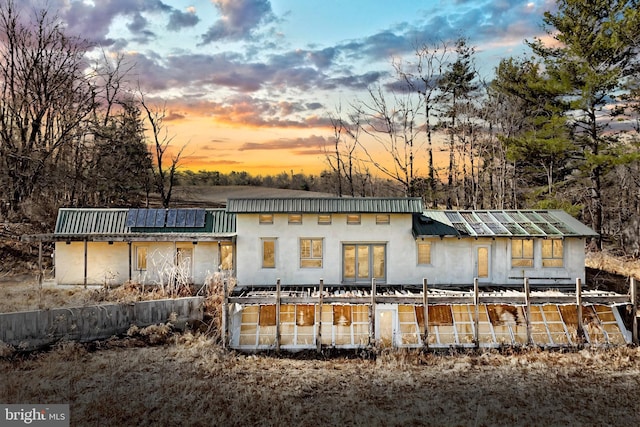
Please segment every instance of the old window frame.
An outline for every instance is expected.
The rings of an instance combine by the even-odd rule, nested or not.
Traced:
[[[299,225],[301,225],[303,221],[302,220],[302,214],[288,214],[288,224]]]
[[[276,268],[277,238],[261,238],[261,265],[263,269],[272,269]],[[273,246],[269,249],[268,246]],[[268,252],[271,251],[271,254]],[[266,257],[269,256],[269,259]]]
[[[323,268],[323,253],[324,243],[322,238],[300,238],[299,243],[299,262],[300,268]]]
[[[136,271],[146,271],[148,267],[148,246],[136,246],[135,250],[136,256]]]
[[[534,243],[532,239],[511,239],[511,268],[534,268]]]
[[[258,218],[259,220],[259,224],[273,224],[274,220],[274,215],[272,214],[268,214],[264,213],[266,214],[259,214]]]
[[[560,268],[564,267],[564,241],[561,239],[546,239],[542,241],[542,268]]]
[[[416,247],[417,265],[432,265],[432,252],[433,246],[431,242],[427,241],[418,241]],[[427,259],[425,259],[421,256],[422,252],[421,251],[421,247],[427,247],[428,249]]]

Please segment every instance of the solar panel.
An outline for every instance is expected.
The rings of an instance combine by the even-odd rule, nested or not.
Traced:
[[[147,214],[147,209],[139,209],[138,212],[136,219],[135,227],[145,227]]]
[[[125,221],[125,226],[130,228],[135,226],[137,217],[138,209],[129,209],[127,213],[126,222]]]
[[[164,227],[165,223],[166,211],[165,209],[158,209],[156,212],[154,227]]]
[[[175,227],[176,225],[177,214],[177,210],[173,209],[169,209],[167,212],[166,227]]]
[[[144,226],[145,227],[149,228],[154,227],[155,224],[156,214],[157,209],[148,209],[146,215],[146,220]]]
[[[176,209],[177,213],[175,227],[186,227],[186,210],[182,209]]]
[[[203,209],[198,209],[197,211],[196,209],[195,227],[204,227],[205,225],[205,210]]]
[[[193,210],[187,210],[186,213],[185,223],[185,227],[194,227],[195,225],[195,211]]]

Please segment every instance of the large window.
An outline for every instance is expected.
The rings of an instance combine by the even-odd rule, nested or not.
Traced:
[[[418,265],[431,265],[431,242],[418,242],[417,247],[418,260],[417,261]]]
[[[374,278],[381,281],[386,280],[386,246],[383,244],[345,244],[343,247],[343,279],[347,282],[367,282]]]
[[[275,239],[262,239],[262,268],[275,268],[275,259],[276,243]]]
[[[141,270],[139,271],[147,270],[147,264],[148,248],[145,246],[138,246],[140,247],[136,247],[136,270]]]
[[[511,265],[513,268],[518,267],[534,267],[534,261],[533,240],[519,239],[512,240],[511,261]]]
[[[549,239],[547,240],[542,240],[542,263],[543,267],[563,267],[563,241],[558,239]]]
[[[323,247],[323,239],[314,239],[304,238],[300,240],[300,268],[318,268],[322,267]]]

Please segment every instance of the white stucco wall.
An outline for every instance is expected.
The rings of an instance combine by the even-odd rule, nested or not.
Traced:
[[[174,262],[176,248],[183,248],[192,250],[191,275],[194,283],[202,285],[208,275],[218,270],[219,260],[217,242],[199,242],[196,246],[191,242],[132,242],[131,247],[131,265],[132,280],[147,284],[156,284],[161,281],[159,272]],[[129,247],[127,243],[121,242],[115,242],[111,245],[106,242],[87,242],[87,283],[101,285],[107,282],[113,284],[123,283],[129,279]],[[57,242],[55,248],[55,276],[57,284],[84,284],[84,242],[72,242],[68,245],[64,242]],[[136,271],[136,249],[139,245],[147,247],[148,258],[146,271]]]
[[[258,214],[237,214],[237,276],[239,285],[274,284],[279,277],[283,284],[317,284],[322,277],[327,285],[342,283],[342,245],[350,243],[381,243],[386,245],[386,284],[421,284],[423,278],[427,278],[430,285],[470,285],[477,274],[476,247],[487,246],[490,257],[490,278],[479,282],[506,285],[521,285],[525,276],[531,278],[531,283],[560,284],[572,284],[578,278],[584,279],[584,253],[585,241],[581,238],[569,238],[564,240],[564,266],[560,268],[543,268],[541,259],[542,245],[540,238],[534,241],[534,267],[525,269],[511,269],[511,239],[470,239],[444,238],[427,239],[431,244],[431,265],[417,265],[417,244],[411,233],[411,215],[393,214],[389,225],[376,224],[374,214],[362,214],[361,225],[348,225],[344,214],[333,214],[331,225],[318,225],[316,214],[304,214],[302,224],[288,224],[288,214],[274,214],[274,224],[259,224]],[[300,268],[300,238],[323,238],[323,268]],[[262,239],[275,238],[276,254],[276,268],[262,268]]]

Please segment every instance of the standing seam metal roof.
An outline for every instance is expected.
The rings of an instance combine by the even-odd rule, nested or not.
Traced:
[[[247,198],[245,199],[229,199],[227,205],[227,212],[236,213],[420,213],[423,209],[423,204],[421,198]]]
[[[132,234],[132,228],[125,225],[129,209],[89,209],[63,208],[59,210],[54,235],[125,235]],[[235,233],[236,229],[235,215],[227,213],[224,209],[206,209],[207,221],[205,227],[198,229],[178,229],[169,227],[165,228],[133,228],[137,233],[160,234],[187,232],[192,232],[214,234]]]
[[[490,237],[512,237],[516,238],[539,237],[561,238],[566,237],[594,237],[598,235],[590,228],[563,211],[559,210],[493,210],[471,211],[450,211],[428,210],[421,215],[413,216],[413,234],[418,237],[423,236]]]

